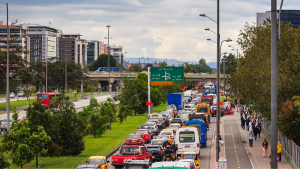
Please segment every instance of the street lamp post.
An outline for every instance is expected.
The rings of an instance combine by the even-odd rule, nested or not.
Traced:
[[[237,58],[237,75],[238,73],[238,62],[239,58],[238,49],[236,49],[230,45],[228,46],[233,48],[232,49],[233,51],[236,50],[237,52],[237,56],[236,54]],[[238,77],[237,79],[237,105],[239,102],[239,96],[238,83]],[[240,106],[237,106],[237,113],[239,111],[238,107]]]
[[[107,36],[108,42],[108,67],[109,77],[108,81],[109,95],[111,93],[110,84],[110,54],[109,41],[110,37],[109,39],[109,29],[111,26],[110,25],[106,25],[106,26],[108,29],[108,38]]]

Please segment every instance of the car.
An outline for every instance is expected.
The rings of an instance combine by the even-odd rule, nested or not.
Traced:
[[[160,135],[170,135],[173,140],[175,138],[174,131],[173,129],[163,129],[160,133]]]
[[[141,125],[137,128],[140,129],[147,129],[149,133],[151,136],[152,139],[153,132],[152,125],[150,124],[139,124]]]
[[[151,141],[151,145],[156,145],[163,146],[163,143],[168,139],[164,138],[160,138],[162,139],[154,139]]]
[[[157,127],[156,122],[147,122],[144,124],[150,124],[152,127],[152,131],[154,134],[155,132],[157,136],[159,131],[158,130],[158,125]]]
[[[177,162],[189,162],[191,166],[191,169],[196,169],[197,167],[197,166],[194,160],[190,159],[182,159]]]
[[[176,123],[181,125],[182,126],[183,126],[183,122],[184,123],[182,119],[180,118],[174,118],[173,120],[172,118],[171,124]]]
[[[3,119],[0,125],[1,132],[2,131],[7,131],[8,120],[7,119]],[[9,124],[11,128],[11,124],[13,121],[13,119],[9,119]]]
[[[25,96],[25,92],[23,91],[19,91],[17,95],[19,96],[17,97],[24,97]]]
[[[124,164],[124,165],[123,169],[148,169],[150,165],[150,164],[149,160],[144,160],[146,159],[142,160],[129,159],[125,159]]]
[[[189,119],[189,113],[187,114],[182,114],[178,117],[182,119],[184,123],[188,121]]]
[[[15,95],[12,91],[10,94],[10,98],[14,98],[15,96]]]
[[[171,136],[169,135],[159,135],[158,134],[157,139],[163,139],[168,140],[171,145],[172,145],[173,141]]]
[[[108,165],[109,161],[107,161],[105,156],[100,156],[96,155],[98,156],[90,156],[88,160],[88,164],[95,164],[101,166],[101,169],[108,169]]]
[[[176,130],[180,128],[182,126],[180,124],[176,123],[172,123],[171,125],[170,123],[169,129],[173,129],[174,133],[175,134],[176,134]]]
[[[102,169],[100,165],[92,164],[81,164],[76,168],[79,169]]]
[[[126,145],[144,145],[144,140],[140,134],[129,134],[127,138],[126,139]]]
[[[150,144],[151,140],[151,136],[147,129],[138,129],[135,134],[140,134],[144,140],[145,142],[149,142]]]
[[[194,160],[195,164],[196,162],[197,168],[198,169],[200,169],[200,160],[199,155],[195,152],[183,152],[181,155],[181,159],[189,159]]]
[[[146,160],[148,160],[150,163],[152,160],[152,154],[146,150],[144,146],[140,146],[136,145],[135,146],[123,145],[119,150],[117,154],[112,156],[112,165],[116,168],[121,168],[126,164],[124,163],[126,159]]]
[[[150,146],[145,146],[146,150],[152,154],[152,160],[163,161],[164,156],[164,152],[161,146],[157,145],[148,145]]]

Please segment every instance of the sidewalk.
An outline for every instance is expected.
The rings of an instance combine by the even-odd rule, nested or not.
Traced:
[[[250,160],[254,168],[255,169],[269,169],[270,167],[270,160],[269,156],[271,152],[271,140],[262,132],[259,138],[253,140],[253,147],[250,147],[249,145],[249,141],[248,137],[249,131],[243,130],[241,127],[241,123],[240,119],[237,119],[237,123],[239,124],[239,129],[242,136],[242,140],[247,141],[244,144],[246,150]],[[292,169],[292,168],[285,158],[282,156],[281,162],[278,162],[278,169]],[[263,158],[263,149],[262,144],[265,138],[266,140],[267,138],[268,146],[269,147],[267,152],[268,156],[268,158]],[[236,108],[235,111],[236,113]]]

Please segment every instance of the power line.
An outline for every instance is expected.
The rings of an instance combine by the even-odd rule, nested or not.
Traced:
[[[1,0],[0,3],[5,4],[3,5],[7,5],[7,3],[3,3]]]

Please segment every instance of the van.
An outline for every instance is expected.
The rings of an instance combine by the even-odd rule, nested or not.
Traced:
[[[153,163],[151,167],[148,169],[192,169],[191,164],[189,162],[173,161],[169,162],[170,161],[166,162],[157,162]]]
[[[198,104],[195,108],[195,113],[200,113],[200,112],[204,113],[205,117],[206,115],[207,117],[210,122],[210,112],[211,114],[210,109],[210,105],[206,103],[202,103]]]
[[[175,145],[178,149],[177,154],[178,158],[183,152],[190,151],[194,151],[198,153],[200,157],[200,138],[198,130],[196,127],[188,126],[184,126],[183,128],[177,129],[175,137]]]
[[[197,128],[200,136],[201,137],[200,141],[201,147],[204,147],[202,148],[206,147],[207,137],[207,132],[206,123],[204,121],[200,120],[190,120],[192,121],[187,121],[185,124],[185,126],[193,126]],[[204,120],[206,120],[205,118]]]

